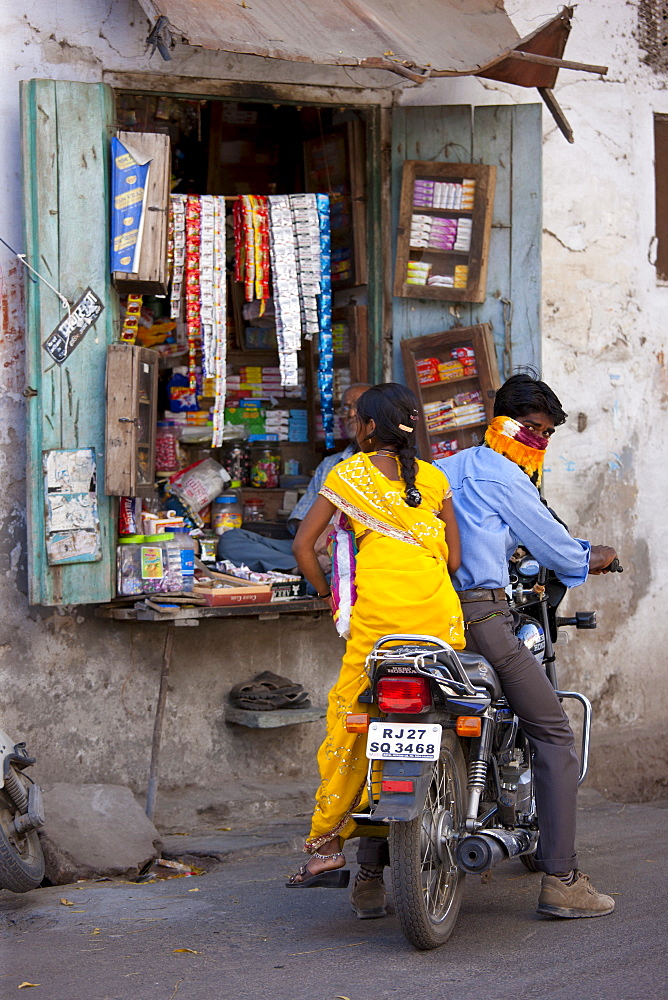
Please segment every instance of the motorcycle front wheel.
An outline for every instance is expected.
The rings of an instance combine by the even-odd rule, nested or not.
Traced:
[[[14,823],[14,818],[17,812],[16,806],[3,789],[0,793],[0,887],[19,893],[26,892],[40,886],[44,877],[44,858],[37,831],[33,830],[22,834],[17,833]]]
[[[434,764],[432,778],[418,816],[411,821],[390,823],[389,839],[391,875],[396,909],[402,931],[410,943],[420,950],[433,949],[445,943],[453,931],[459,910],[463,891],[464,873],[457,867],[455,853],[457,833],[465,817],[467,773],[460,743],[454,732],[445,730],[443,734],[440,759]]]

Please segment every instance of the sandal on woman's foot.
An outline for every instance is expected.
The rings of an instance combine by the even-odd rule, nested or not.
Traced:
[[[350,871],[342,868],[325,870],[315,874],[309,874],[308,861],[285,883],[286,887],[304,888],[309,887],[338,888],[347,888],[349,883]],[[321,860],[330,860],[337,857],[345,857],[341,851],[331,855],[324,855],[314,852],[313,856]],[[301,881],[294,881],[300,876]]]

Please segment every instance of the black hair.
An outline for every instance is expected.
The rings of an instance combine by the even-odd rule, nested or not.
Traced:
[[[418,507],[422,498],[415,485],[417,471],[415,438],[418,415],[418,401],[414,393],[404,385],[396,383],[384,383],[370,387],[358,400],[357,405],[358,418],[366,424],[372,419],[375,423],[375,431],[368,437],[376,439],[379,445],[396,449],[400,464],[402,477],[406,485],[405,498],[407,504],[412,507]]]
[[[523,417],[532,412],[545,413],[553,419],[555,426],[563,424],[567,417],[559,399],[554,392],[547,384],[536,377],[538,373],[531,374],[524,372],[510,376],[496,393],[494,405],[494,416],[504,416],[516,419]]]

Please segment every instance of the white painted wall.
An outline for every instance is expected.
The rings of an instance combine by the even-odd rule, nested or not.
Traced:
[[[667,681],[665,604],[668,585],[665,515],[668,481],[666,332],[668,327],[668,287],[658,284],[649,257],[654,228],[653,113],[668,114],[668,79],[647,67],[636,39],[638,3],[615,0],[584,0],[576,9],[565,58],[610,66],[605,79],[575,71],[561,71],[555,93],[575,133],[575,143],[569,146],[544,109],[543,377],[555,388],[570,416],[551,444],[547,458],[546,492],[550,503],[580,536],[615,545],[626,571],[621,577],[593,579],[569,597],[570,610],[597,608],[600,626],[595,633],[576,633],[560,660],[568,666],[562,681],[587,693],[594,703],[599,729],[603,723],[611,730],[598,741],[614,755],[606,761],[611,772],[622,759],[614,749],[622,746],[629,781],[637,771],[635,759],[643,740],[641,726],[663,747],[653,759],[665,784]],[[428,103],[504,103],[508,101],[535,101],[535,92],[489,81],[431,82]],[[529,0],[510,0],[505,6],[521,35],[527,35],[554,13],[552,5]],[[400,103],[425,103],[425,93],[405,87]],[[598,776],[602,786],[617,787],[618,776],[603,774],[603,760]],[[578,431],[578,414],[586,417],[586,429]]]
[[[654,222],[652,112],[668,113],[668,82],[647,68],[634,38],[637,4],[615,0],[583,0],[577,8],[566,57],[610,65],[606,79],[563,70],[555,92],[575,131],[576,145],[568,145],[545,110],[544,170],[543,375],[557,390],[571,417],[550,447],[546,480],[549,501],[581,536],[615,544],[627,571],[621,578],[593,580],[569,598],[571,609],[597,607],[601,624],[597,633],[580,633],[562,654],[564,683],[585,690],[595,701],[600,744],[610,754],[623,743],[626,773],[617,784],[599,768],[598,785],[632,795],[636,771],[628,764],[637,726],[664,729],[668,698],[665,665],[667,561],[664,548],[668,458],[664,431],[668,384],[665,363],[668,288],[657,286],[648,253]],[[99,624],[82,615],[28,609],[24,593],[24,454],[21,280],[10,252],[0,245],[0,299],[3,320],[0,407],[0,595],[5,612],[0,627],[0,677],[4,727],[27,735],[48,760],[43,766],[51,777],[63,778],[78,739],[90,748],[75,773],[91,781],[99,774],[130,781],[130,759],[115,763],[87,732],[107,716],[114,735],[130,722],[117,703],[131,655],[126,632],[104,626],[119,667],[110,668]],[[28,0],[13,11],[5,3],[0,13],[0,237],[22,251],[18,81],[35,77],[100,81],[106,72],[151,71],[200,78],[260,80],[333,86],[366,85],[372,75],[178,48],[171,64],[145,54],[146,21],[136,0]],[[461,79],[398,87],[400,103],[433,104],[536,102],[535,92],[487,81]],[[534,0],[508,0],[507,9],[521,34],[529,33],[555,13],[555,5]],[[157,652],[139,659],[141,711],[150,713]],[[208,759],[234,752],[228,740],[209,727],[192,745]],[[173,784],[185,781],[178,744],[166,751]],[[75,712],[63,740],[62,717],[52,712],[52,692]],[[330,643],[316,683],[322,690],[336,663],[336,648]],[[295,673],[308,677],[309,654],[304,645]],[[650,794],[658,788],[645,768],[644,789]],[[396,85],[394,76],[377,74],[386,88]],[[622,756],[604,759],[609,773]],[[586,429],[578,431],[579,413],[586,415]]]

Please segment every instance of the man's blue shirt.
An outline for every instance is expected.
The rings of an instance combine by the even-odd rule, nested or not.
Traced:
[[[313,476],[305,493],[294,508],[291,513],[288,523],[289,530],[295,534],[302,520],[315,501],[330,471],[337,464],[352,456],[355,452],[355,446],[352,442],[343,451],[324,458],[315,469]]]
[[[527,475],[513,462],[489,448],[481,446],[468,448],[450,457],[434,462],[445,474],[450,484],[460,533],[462,555],[461,566],[453,576],[453,584],[458,591],[480,588],[495,589],[509,585],[508,560],[519,544],[524,545],[541,564],[553,570],[565,585],[572,587],[582,584],[588,575],[590,543],[570,536],[563,526],[556,521],[541,501],[539,493]]]

